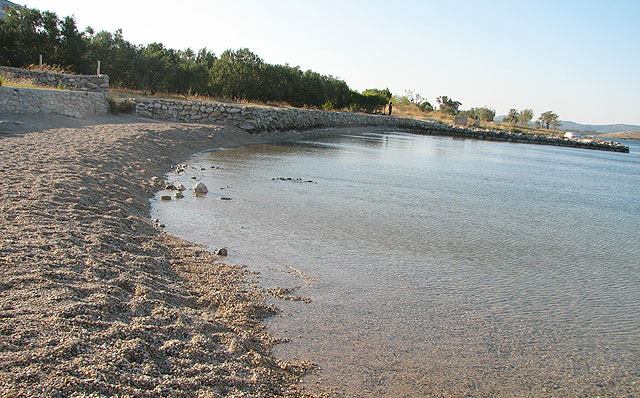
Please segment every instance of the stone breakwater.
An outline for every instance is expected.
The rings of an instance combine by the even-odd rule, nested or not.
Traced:
[[[54,87],[77,91],[98,92],[108,92],[109,86],[109,77],[106,75],[84,75],[64,74],[44,71],[30,70],[18,68],[0,66],[0,75],[13,79],[27,79],[33,81],[35,84],[50,87]]]
[[[0,112],[33,114],[38,113],[63,115],[78,118],[84,118],[95,115],[102,115],[108,112],[107,94],[102,92],[91,92],[60,90],[49,90],[3,87],[0,86]]]
[[[628,147],[616,142],[557,137],[453,126],[435,122],[406,118],[345,112],[336,112],[307,109],[265,107],[223,103],[144,98],[146,99],[135,99],[135,112],[143,117],[182,122],[191,122],[232,125],[253,133],[259,133],[272,131],[305,130],[319,128],[362,126],[387,126],[429,135],[450,136],[475,139],[573,147],[621,152],[630,152]]]

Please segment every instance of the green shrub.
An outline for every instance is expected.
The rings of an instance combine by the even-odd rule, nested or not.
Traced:
[[[0,76],[0,86],[2,86],[4,82],[4,78],[1,74]]]
[[[135,102],[132,100],[126,99],[121,102],[120,103],[119,109],[120,113],[130,114],[134,112],[135,108]]]
[[[322,105],[322,109],[327,111],[331,111],[335,109],[335,107],[332,101],[327,101]]]
[[[131,100],[127,99],[121,100],[111,97],[108,97],[107,99],[109,106],[109,112],[115,115],[120,114],[132,114],[135,108],[135,103]]]

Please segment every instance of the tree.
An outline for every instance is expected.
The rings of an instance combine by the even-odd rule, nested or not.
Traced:
[[[71,17],[65,17],[60,24],[60,32],[61,36],[60,41],[59,48],[56,55],[55,63],[69,69],[75,71],[79,71],[83,70],[85,66],[84,61],[84,56],[86,52],[86,41],[82,34],[78,31],[75,20]]]
[[[220,57],[214,64],[210,72],[210,80],[213,91],[218,95],[233,99],[244,100],[250,100],[261,99],[261,81],[260,77],[265,64],[262,59],[248,49],[244,48],[235,51],[231,50],[224,51]]]
[[[89,26],[83,31],[79,30],[73,17],[59,18],[56,14],[27,8],[13,8],[0,22],[0,65],[23,67],[38,62],[39,54],[43,55],[45,63],[62,66],[80,74],[94,74],[99,60],[102,73],[109,75],[111,86],[155,92],[166,92],[184,94],[193,93],[227,97],[231,99],[286,102],[295,106],[310,106],[331,109],[343,109],[348,108],[368,112],[379,110],[393,98],[394,103],[415,105],[428,112],[434,108],[423,96],[413,91],[407,91],[409,97],[393,97],[388,89],[369,89],[361,93],[351,90],[344,81],[336,77],[285,65],[269,64],[247,49],[227,50],[219,57],[205,48],[195,51],[191,49],[179,50],[164,47],[161,43],[137,45],[125,40],[120,29],[113,32],[95,31]],[[441,96],[440,108],[455,114],[461,103]]]
[[[479,108],[472,108],[466,111],[461,112],[463,115],[484,121],[493,121],[496,113],[495,110],[487,107],[481,107]]]
[[[4,65],[23,67],[38,62],[39,55],[43,55],[45,62],[53,63],[60,45],[60,31],[59,21],[56,15],[50,12],[41,12],[37,9],[22,8],[11,8],[6,16],[0,20],[0,62]]]
[[[548,129],[551,128],[555,129],[559,127],[560,124],[559,117],[555,112],[551,111],[547,111],[547,112],[542,113],[539,118],[540,125]]]
[[[368,89],[360,93],[353,91],[351,93],[351,110],[372,113],[378,111],[384,107],[392,97],[388,89],[381,90],[377,89]]]
[[[388,103],[391,99],[392,95],[388,88],[383,89],[385,90],[375,89],[367,89],[362,92],[363,95],[368,96],[377,96],[385,100],[386,102],[384,103]]]
[[[84,66],[82,71],[75,71],[80,73],[91,74],[96,73],[97,61],[101,61],[101,73],[109,75],[111,86],[148,90],[145,86],[145,63],[143,49],[128,42],[124,38],[121,30],[117,30],[112,33],[106,31],[102,31],[95,33],[91,31],[85,31],[84,38],[86,46],[86,51],[84,57]]]
[[[518,122],[520,125],[527,126],[532,119],[534,114],[532,109],[524,109],[519,112],[518,118]]]
[[[512,108],[512,109],[509,110],[508,114],[504,117],[503,122],[513,124],[517,124],[519,119],[519,114],[518,110]]]
[[[441,96],[436,99],[439,106],[440,111],[444,113],[454,115],[458,113],[458,109],[463,104],[459,102],[452,99],[447,96]]]

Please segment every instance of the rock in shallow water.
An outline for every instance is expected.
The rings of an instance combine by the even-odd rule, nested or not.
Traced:
[[[208,191],[206,185],[201,182],[199,182],[193,186],[193,190],[195,194],[206,194]]]
[[[228,255],[228,251],[227,248],[222,248],[216,251],[216,253],[217,255],[222,256],[226,256]]]
[[[162,200],[165,201],[169,201],[173,198],[169,195],[163,195],[159,198]]]

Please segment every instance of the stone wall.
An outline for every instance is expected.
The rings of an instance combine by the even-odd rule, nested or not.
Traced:
[[[272,131],[303,130],[318,128],[361,126],[387,126],[405,130],[410,130],[422,134],[449,136],[488,140],[575,147],[625,152],[629,151],[628,147],[614,142],[599,142],[588,140],[517,133],[495,130],[486,130],[477,128],[452,126],[436,122],[397,117],[346,112],[334,112],[308,109],[263,107],[211,102],[186,101],[152,98],[135,99],[136,104],[135,112],[143,117],[183,122],[196,122],[237,126],[252,133]]]
[[[96,92],[57,90],[14,88],[0,86],[0,112],[17,113],[39,113],[56,114],[80,118],[85,118],[89,116],[106,114],[109,109],[107,99],[107,94],[103,92]]]
[[[31,70],[0,66],[0,75],[10,78],[17,79],[28,79],[39,85],[54,87],[77,91],[100,92],[107,92],[109,88],[109,77],[106,75],[82,75],[64,74],[49,72]]]
[[[301,130],[316,128],[350,126],[382,126],[386,125],[407,128],[419,128],[425,126],[436,128],[440,125],[433,122],[426,122],[413,119],[345,112],[335,112],[309,109],[265,107],[211,102],[185,101],[162,99],[135,99],[136,105],[136,113],[142,116],[173,121],[206,123],[232,125],[251,132]]]

